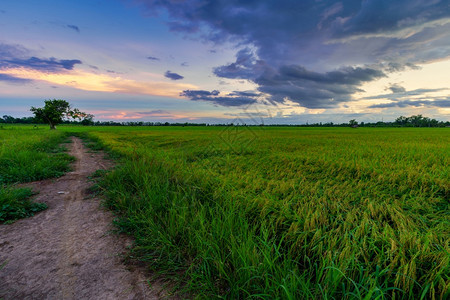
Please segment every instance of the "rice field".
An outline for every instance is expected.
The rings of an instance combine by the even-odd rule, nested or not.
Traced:
[[[103,191],[106,205],[116,212],[115,224],[119,230],[136,237],[130,259],[138,260],[158,275],[171,280],[171,288],[192,298],[259,299],[443,299],[449,298],[450,228],[450,163],[450,131],[446,128],[330,128],[202,127],[90,127],[61,126],[59,132],[87,137],[92,148],[105,148],[117,161],[117,167],[105,175],[98,184]]]
[[[35,127],[27,126],[1,126],[0,133],[0,223],[11,223],[18,219],[34,215],[37,212],[47,208],[46,204],[30,202],[30,198],[33,194],[29,188],[17,188],[14,184],[34,181],[54,177],[59,177],[69,170],[69,164],[73,159],[68,154],[64,153],[65,149],[61,144],[67,135],[63,132],[50,131]]]
[[[307,298],[340,299],[443,299],[449,296],[449,249],[450,234],[449,185],[450,132],[447,128],[438,129],[395,128],[388,129],[366,128],[272,128],[250,127],[173,127],[95,128],[84,133],[120,157],[122,163],[101,182],[106,195],[108,205],[118,212],[117,227],[137,237],[132,256],[146,263],[148,267],[178,282],[182,290],[202,298],[275,298],[292,299]]]

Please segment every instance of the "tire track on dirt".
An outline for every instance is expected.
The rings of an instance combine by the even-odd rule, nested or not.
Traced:
[[[90,185],[87,176],[98,169],[112,167],[111,163],[103,159],[103,155],[99,153],[88,153],[78,138],[73,137],[70,154],[77,158],[73,171],[57,179],[35,182],[27,185],[40,192],[34,201],[47,203],[49,208],[31,218],[20,220],[10,225],[0,225],[0,265],[6,261],[4,268],[0,270],[0,298],[9,299],[159,299],[159,295],[146,284],[145,276],[137,270],[130,271],[123,265],[120,257],[130,243],[129,239],[123,236],[111,235],[112,225],[112,214],[99,207],[99,199],[89,197],[87,190]]]

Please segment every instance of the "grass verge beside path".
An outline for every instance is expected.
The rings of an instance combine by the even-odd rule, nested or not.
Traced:
[[[46,204],[42,203],[35,203],[30,200],[32,193],[30,189],[26,188],[17,188],[14,184],[34,181],[61,176],[70,169],[69,165],[74,159],[66,153],[66,148],[60,144],[67,142],[68,133],[60,131],[51,131],[47,129],[34,129],[30,126],[19,126],[15,127],[5,126],[0,131],[0,223],[10,223],[20,218],[31,216],[35,213],[47,208]]]

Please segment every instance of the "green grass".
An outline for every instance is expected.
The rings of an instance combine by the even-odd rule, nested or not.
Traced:
[[[14,222],[15,220],[32,216],[37,212],[47,209],[47,205],[44,203],[36,203],[29,200],[29,199],[33,194],[31,189],[25,188],[20,188],[20,189],[9,187],[3,187],[0,191],[0,224],[4,223],[7,224]]]
[[[27,182],[62,176],[66,172],[69,170],[69,163],[74,160],[66,152],[66,148],[59,145],[66,140],[67,133],[59,131],[51,131],[47,129],[34,129],[30,126],[3,126],[0,132],[0,223],[10,223],[17,219],[30,216],[37,212],[48,207],[42,203],[33,203],[28,199],[33,195],[29,189],[16,189],[13,184]]]
[[[443,299],[449,298],[450,233],[449,186],[450,131],[445,128],[351,128],[168,127],[89,127],[61,126],[58,130],[91,138],[93,149],[105,148],[119,160],[116,169],[107,173],[99,184],[107,199],[106,204],[118,213],[115,222],[118,229],[133,235],[136,241],[130,257],[141,261],[164,277],[174,280],[180,290],[195,298],[332,299]]]
[[[0,131],[0,168],[2,171],[0,174],[0,184],[7,184],[33,181],[62,176],[66,172],[69,170],[69,163],[74,159],[68,155],[64,147],[59,146],[62,142],[66,140],[66,133],[59,131],[50,131],[47,129],[41,129],[35,130],[28,126],[20,126],[18,127],[7,127]]]
[[[109,206],[119,212],[120,216],[116,221],[117,228],[136,236],[136,245],[132,256],[146,262],[149,267],[178,281],[183,289],[199,298],[270,298],[375,299],[444,298],[449,296],[449,174],[450,132],[446,129],[361,129],[335,128],[331,129],[299,128],[94,128],[86,134],[122,157],[120,166],[105,177],[103,184]]]

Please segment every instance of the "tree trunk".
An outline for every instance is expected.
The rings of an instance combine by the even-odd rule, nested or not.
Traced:
[[[50,124],[50,128],[51,130],[55,130],[56,129],[55,124],[51,123]]]

